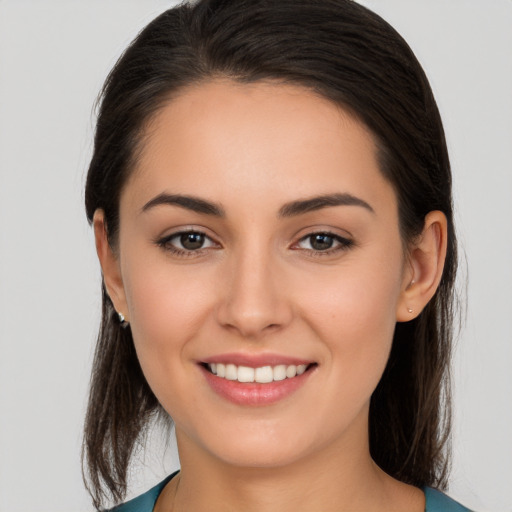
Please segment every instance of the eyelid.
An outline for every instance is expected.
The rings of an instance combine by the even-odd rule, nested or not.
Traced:
[[[174,236],[189,233],[196,233],[204,235],[211,239],[215,241],[216,235],[212,233],[210,229],[209,229],[204,226],[196,224],[187,224],[183,225],[179,225],[174,227],[169,227],[160,232],[166,234],[160,234],[154,237],[155,243],[165,239],[169,239]]]

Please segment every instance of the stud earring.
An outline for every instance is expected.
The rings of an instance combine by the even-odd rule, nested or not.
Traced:
[[[413,309],[409,308],[407,309],[409,313],[413,313]]]
[[[121,327],[126,328],[129,324],[125,319],[124,315],[122,313],[118,312],[117,314],[118,316],[119,322],[121,326]]]

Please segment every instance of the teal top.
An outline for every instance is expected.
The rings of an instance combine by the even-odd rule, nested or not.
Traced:
[[[175,472],[157,485],[142,495],[112,509],[110,512],[152,512],[156,502],[165,485],[179,472]],[[425,512],[471,512],[467,508],[454,501],[443,493],[430,487],[423,488],[426,498],[426,507]]]

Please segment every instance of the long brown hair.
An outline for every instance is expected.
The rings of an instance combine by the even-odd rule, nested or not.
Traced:
[[[272,79],[305,87],[349,110],[371,130],[376,141],[381,172],[392,184],[398,198],[400,229],[405,244],[421,233],[427,212],[440,209],[448,219],[448,250],[443,276],[435,296],[416,319],[396,326],[391,354],[383,376],[371,399],[369,425],[371,456],[380,467],[395,478],[417,486],[445,487],[448,467],[447,448],[450,426],[450,392],[448,376],[452,333],[455,276],[457,261],[455,233],[453,225],[450,165],[440,116],[428,80],[409,46],[391,26],[374,13],[350,0],[202,0],[170,9],[151,22],[131,44],[110,73],[102,90],[93,154],[88,173],[85,198],[87,216],[91,223],[96,208],[104,210],[110,245],[116,248],[119,220],[119,199],[121,190],[136,163],[146,124],[162,105],[181,89],[219,76],[246,83]],[[109,499],[120,502],[126,493],[127,470],[136,442],[163,410],[148,385],[138,363],[130,330],[121,328],[111,302],[103,286],[103,313],[93,367],[83,447],[84,473],[95,507],[99,508]]]

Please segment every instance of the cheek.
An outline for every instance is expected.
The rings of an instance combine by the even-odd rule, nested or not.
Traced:
[[[330,383],[325,389],[325,400],[317,405],[320,409],[319,416],[331,417],[334,425],[348,425],[352,418],[358,417],[369,405],[371,397],[381,378],[389,358],[395,325],[394,308],[390,306],[390,296],[376,286],[369,289],[360,286],[360,281],[346,280],[344,288],[331,290],[330,297],[325,296],[315,304],[316,310],[311,309],[310,325],[315,331],[317,337],[323,339],[327,350],[323,368],[327,374],[326,382]],[[319,321],[323,317],[325,321]]]
[[[347,265],[346,269],[335,269],[331,274],[312,280],[306,288],[307,292],[298,300],[303,304],[302,315],[318,338],[324,340],[328,353],[327,360],[332,362],[331,370],[346,389],[354,392],[371,393],[379,381],[388,359],[396,323],[396,306],[400,296],[402,267],[398,264],[401,258],[387,258],[379,261],[375,259],[373,264],[367,264],[362,260],[356,265]]]
[[[396,264],[386,266],[377,261],[371,265],[367,265],[363,260],[356,265],[349,265],[345,268],[334,269],[330,272],[321,276],[316,275],[306,284],[301,302],[306,306],[303,308],[304,316],[310,317],[313,323],[315,318],[322,319],[326,328],[338,328],[341,332],[351,331],[362,334],[383,329],[387,331],[395,326],[396,318],[396,309],[401,289],[401,266]],[[361,340],[366,338],[362,335]]]
[[[171,265],[161,258],[155,258],[155,261],[141,261],[136,257],[126,263],[124,283],[134,343],[142,366],[152,373],[156,371],[166,371],[184,358],[188,340],[193,339],[207,315],[209,298],[205,292],[209,288],[205,283],[206,276],[202,275],[200,270],[192,273]]]
[[[195,339],[208,315],[208,298],[205,294],[205,284],[200,273],[191,274],[179,269],[171,269],[170,265],[159,263],[140,265],[135,261],[127,269],[125,287],[130,315],[130,323],[137,356],[146,380],[164,409],[176,419],[188,417],[187,402],[181,398],[190,396],[189,370],[193,364],[191,356]]]

